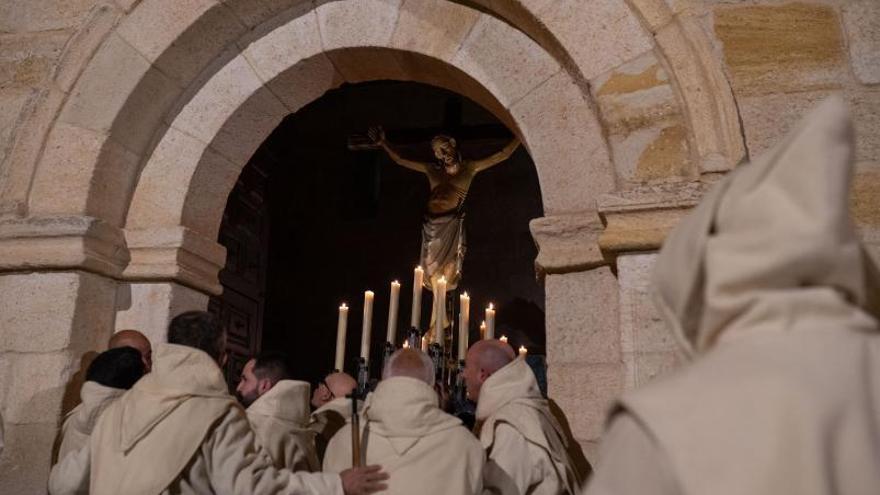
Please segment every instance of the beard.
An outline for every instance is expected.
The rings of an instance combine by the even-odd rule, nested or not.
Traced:
[[[247,393],[235,392],[238,399],[246,409],[248,407],[258,398],[256,391],[251,392],[253,393]]]

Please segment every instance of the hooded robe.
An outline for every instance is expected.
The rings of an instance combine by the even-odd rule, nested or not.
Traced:
[[[322,493],[341,495],[343,491],[340,476],[282,471],[274,468],[266,451],[257,448],[252,431],[243,411],[229,394],[220,369],[210,356],[194,348],[171,344],[161,344],[155,349],[153,369],[130,390],[108,407],[97,421],[89,443],[62,462],[65,466],[82,466],[85,472],[80,477],[92,495],[124,493],[134,495],[232,493],[243,495],[265,493],[306,494]],[[68,486],[63,493],[76,492]],[[69,467],[60,470],[69,474]]]
[[[310,429],[315,432],[315,441],[319,462],[322,464],[327,446],[332,438],[351,418],[352,405],[350,399],[343,397],[338,397],[328,402],[314,411],[311,415]],[[362,402],[358,401],[359,411],[362,406]]]
[[[320,471],[320,466],[315,449],[315,432],[308,428],[309,420],[309,405],[310,387],[307,382],[291,380],[281,380],[265,393],[254,401],[246,410],[247,417],[255,433],[258,444],[267,450],[276,468],[285,468],[295,471],[304,471],[313,472]]]
[[[58,459],[63,459],[68,454],[78,450],[87,443],[98,417],[111,402],[121,396],[127,390],[105,386],[93,381],[86,381],[83,385],[80,392],[81,403],[68,413],[64,420],[61,432],[62,440],[59,448]]]
[[[719,184],[667,239],[655,266],[658,305],[685,354],[694,360],[688,365],[622,398],[613,411],[596,473],[587,490],[588,495],[641,493],[734,495],[869,495],[880,491],[880,335],[876,321],[877,271],[859,242],[848,214],[848,196],[853,162],[853,131],[844,101],[834,97],[820,106],[780,144],[754,163],[740,166]]]
[[[517,358],[490,376],[481,386],[476,412],[476,418],[480,434],[480,440],[489,457],[484,472],[484,485],[487,493],[532,495],[573,494],[578,492],[583,482],[569,454],[570,439],[551,411],[547,400],[543,398],[533,372],[523,358]]]
[[[363,458],[365,464],[380,464],[389,475],[387,495],[443,495],[454,494],[458,495],[479,494],[481,490],[481,474],[484,463],[484,455],[480,444],[458,419],[442,411],[438,406],[438,398],[434,389],[422,381],[407,377],[393,377],[381,381],[364,406],[361,423]],[[352,466],[351,427],[350,422],[335,435],[328,446],[323,464],[325,472],[339,472]]]

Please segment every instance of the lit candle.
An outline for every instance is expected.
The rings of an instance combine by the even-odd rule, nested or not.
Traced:
[[[486,324],[485,320],[483,320],[480,325],[480,329],[479,327],[480,332],[481,340],[485,340],[486,338]]]
[[[418,265],[414,270],[413,294],[412,301],[411,327],[419,329],[421,312],[421,299],[423,282],[424,270]]]
[[[469,307],[470,299],[466,291],[460,297],[459,330],[459,341],[458,354],[459,360],[464,360],[465,358],[468,346],[469,316]]]
[[[427,352],[428,348],[427,340],[423,335],[421,338],[421,351],[423,352]]]
[[[387,331],[387,342],[395,346],[396,336],[399,298],[400,288],[400,283],[397,281],[392,281],[391,286]]]
[[[363,322],[362,331],[361,356],[365,361],[369,362],[369,360],[371,325],[373,306],[374,292],[367,290],[364,294]]]
[[[494,307],[491,302],[485,311],[486,333],[486,339],[493,339],[495,332],[495,311]]]
[[[348,309],[345,303],[343,303],[339,308],[337,334],[337,340],[335,362],[335,370],[343,371],[345,352]]]
[[[408,340],[405,340],[402,347],[405,349],[408,349],[410,346]]]
[[[435,317],[434,322],[435,326],[434,341],[442,346],[444,342],[444,334],[446,310],[446,289],[447,281],[442,275],[437,281],[434,287],[435,311]]]
[[[507,343],[508,341],[508,337],[507,339],[506,335],[503,335],[498,339],[502,342]]]
[[[519,356],[521,357],[525,357],[527,354],[527,348],[523,346],[520,346],[519,349]]]

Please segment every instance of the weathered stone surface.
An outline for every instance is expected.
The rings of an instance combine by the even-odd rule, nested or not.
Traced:
[[[846,94],[853,116],[856,136],[856,159],[860,161],[867,161],[880,162],[880,90],[855,90]]]
[[[167,342],[167,327],[173,317],[186,311],[207,309],[208,299],[207,295],[176,283],[170,282],[158,282],[156,283],[140,283],[120,284],[117,299],[116,331],[127,329],[137,329],[146,335],[154,345],[158,343]]]
[[[850,211],[856,224],[862,228],[873,228],[880,227],[880,165],[860,167],[854,178],[852,188],[852,195],[850,199]]]
[[[5,447],[0,462],[0,492],[7,494],[38,494],[46,492],[46,482],[49,472],[51,459],[52,447],[56,432],[56,420],[49,423],[25,424],[4,424],[4,435]]]
[[[399,80],[411,80],[415,78],[406,72],[399,62],[396,51],[385,48],[359,47],[332,51],[327,54],[335,67],[344,77],[347,82],[354,83],[386,79]]]
[[[761,5],[721,6],[715,8],[715,32],[722,43],[725,60],[732,76],[734,89],[739,92],[758,93],[776,92],[782,89],[826,89],[839,87],[839,77],[843,60],[843,43],[838,16],[832,7],[819,4],[789,3],[781,5]]]
[[[641,26],[638,20],[625,2],[614,0],[562,0],[553,3],[548,9],[541,13],[542,19],[566,48],[585,77],[590,79],[634,58],[652,47],[651,37]]]
[[[545,279],[547,333],[546,338],[547,354],[554,364],[581,363],[618,363],[621,359],[618,312],[619,291],[618,282],[608,267],[601,267],[589,271],[556,275],[548,275]]]
[[[227,8],[214,0],[144,0],[125,18],[116,32],[149,61],[154,63],[165,74],[176,79],[181,85],[185,85],[222,52],[225,47],[245,32],[246,26]]]
[[[844,25],[850,56],[850,64],[856,76],[863,84],[880,84],[880,4],[875,0],[856,0],[844,4],[842,8]]]
[[[6,92],[11,89],[31,88],[46,80],[49,76],[59,57],[65,44],[70,36],[67,32],[52,31],[48,33],[18,34],[14,35],[4,34],[0,36],[0,91]]]
[[[30,0],[25,2],[15,1],[8,1],[0,2],[0,32],[32,32],[68,29],[74,28],[79,25],[95,4],[97,0]]]
[[[523,133],[523,137],[537,169],[541,186],[545,214],[550,215],[566,212],[595,210],[595,200],[600,194],[614,190],[615,178],[606,143],[596,116],[585,100],[580,90],[562,71],[509,109]]]
[[[326,2],[316,8],[324,49],[329,50],[347,47],[366,46],[387,46],[393,33],[401,0],[353,0],[344,2]]]
[[[499,20],[487,15],[481,15],[452,61],[453,64],[481,83],[506,107],[510,107],[561,70],[559,66],[539,45],[519,31]]]
[[[115,282],[87,273],[58,273],[8,274],[0,276],[0,327],[3,331],[0,335],[0,352],[12,352],[21,353],[62,351],[71,348],[85,350],[109,335],[108,329],[91,328],[88,322],[82,317],[71,326],[71,316],[78,311],[105,311],[113,301],[113,296],[108,296],[107,291],[115,286]],[[78,308],[78,302],[88,299],[89,305],[84,308]]]
[[[538,256],[535,262],[536,270],[540,276],[586,270],[607,263],[598,247],[598,237],[603,227],[597,215],[593,212],[586,212],[579,215],[564,215],[536,218],[529,223],[530,230],[539,250]]]
[[[760,96],[743,96],[738,99],[746,140],[751,157],[756,157],[769,149],[783,138],[788,131],[792,129],[802,116],[832,93],[824,91],[818,91]]]
[[[607,413],[614,400],[624,391],[625,370],[621,363],[588,364],[556,364],[551,361],[548,366],[548,393],[562,408],[578,441],[594,441],[600,438]]]
[[[21,123],[21,116],[27,105],[32,102],[33,96],[30,91],[4,91],[0,90],[0,164],[4,163],[11,150],[13,138]]]
[[[48,139],[41,166],[34,181],[31,197],[31,212],[38,215],[67,214],[85,214],[103,218],[113,225],[121,225],[125,207],[133,186],[140,158],[123,146],[100,133],[84,128],[57,122]]]
[[[252,154],[289,111],[264,85],[262,81],[248,62],[243,56],[237,56],[224,65],[198,92],[185,106],[170,125],[207,143],[231,161],[243,167]]]
[[[294,112],[343,82],[343,77],[323,53],[316,15],[302,15],[278,27],[246,47],[243,54],[263,82],[267,83],[270,89],[284,104],[290,112]]]
[[[180,89],[174,81],[156,68],[117,34],[111,34],[105,41],[75,85],[71,97],[59,117],[62,122],[104,133],[112,133],[114,140],[137,154],[146,148],[153,136],[153,132],[170,104],[180,94]]]
[[[450,60],[460,47],[466,36],[480,17],[480,12],[456,3],[433,0],[405,0],[401,6],[396,28],[391,41],[391,46],[405,50],[414,51],[445,60]]]
[[[131,250],[132,260],[124,272],[126,278],[137,280],[173,280],[208,294],[220,294],[222,290],[217,274],[226,263],[226,249],[215,241],[216,234],[210,238],[205,237],[196,232],[184,227],[163,227],[159,226],[150,229],[126,230],[126,238]],[[126,308],[124,299],[120,304],[121,309]]]

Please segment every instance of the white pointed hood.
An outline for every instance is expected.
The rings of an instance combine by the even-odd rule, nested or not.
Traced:
[[[741,332],[784,331],[808,319],[817,325],[830,315],[836,318],[858,307],[877,315],[876,292],[868,289],[877,286],[876,268],[861,246],[849,218],[847,198],[852,173],[853,133],[846,105],[838,96],[823,103],[785,140],[752,164],[742,165],[722,181],[667,238],[656,264],[655,283],[658,306],[686,354],[702,353],[722,338],[731,338]]]

